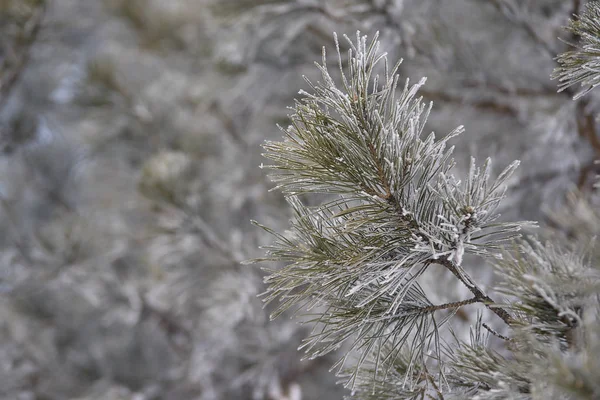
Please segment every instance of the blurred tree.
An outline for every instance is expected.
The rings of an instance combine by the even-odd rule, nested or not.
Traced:
[[[120,398],[153,399],[318,399],[343,397],[344,390],[326,370],[340,354],[301,363],[295,352],[309,328],[284,319],[271,323],[256,294],[264,291],[263,274],[239,265],[240,260],[260,256],[255,247],[269,243],[269,237],[253,228],[248,220],[255,217],[281,232],[290,213],[283,196],[267,191],[271,186],[260,169],[260,142],[280,136],[275,124],[290,124],[282,104],[292,104],[293,95],[303,85],[302,76],[317,77],[312,64],[333,32],[381,32],[382,45],[394,56],[407,57],[399,72],[408,77],[430,77],[421,94],[437,102],[425,130],[465,124],[468,131],[451,141],[457,145],[456,160],[493,153],[499,166],[519,157],[523,161],[501,207],[506,219],[543,219],[547,209],[574,207],[564,194],[576,184],[589,193],[596,166],[590,140],[596,127],[590,113],[597,107],[597,95],[593,91],[573,104],[568,95],[558,96],[547,76],[556,65],[552,58],[566,46],[555,39],[571,14],[586,2],[550,0],[521,2],[412,0],[397,1],[345,0],[312,1],[149,0],[0,0],[0,193],[2,202],[0,288],[2,292],[0,332],[0,398],[91,399]],[[465,338],[475,313],[457,311],[465,322],[456,326],[457,335]],[[491,273],[465,265],[475,279],[490,283]],[[443,272],[423,284],[436,296]],[[456,299],[469,292],[456,284]],[[467,162],[457,165],[457,175],[468,170]],[[559,227],[555,217],[546,221]]]

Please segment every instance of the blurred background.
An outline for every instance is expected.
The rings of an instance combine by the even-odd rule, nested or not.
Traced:
[[[561,28],[586,2],[577,0],[22,0],[0,0],[0,400],[44,400],[341,399],[345,393],[328,370],[338,355],[303,362],[297,348],[311,329],[285,317],[272,322],[257,295],[264,290],[260,267],[240,265],[240,261],[262,255],[260,247],[271,239],[250,223],[251,218],[282,232],[288,224],[290,212],[282,196],[274,191],[261,165],[261,142],[282,138],[276,124],[284,125],[297,90],[308,88],[301,75],[319,79],[314,64],[325,45],[332,62],[336,59],[333,35],[380,32],[382,47],[393,61],[402,56],[401,75],[414,81],[429,77],[421,96],[435,102],[428,128],[442,135],[463,124],[467,132],[455,141],[459,173],[467,169],[470,157],[493,157],[495,174],[516,158],[523,162],[511,185],[502,215],[507,219],[532,219],[551,225],[553,209],[568,213],[567,194],[572,191],[591,192],[595,173],[593,159],[600,155],[600,139],[593,113],[599,106],[595,92],[576,103],[549,78],[557,56],[573,38]],[[431,295],[440,299],[459,298],[465,289],[450,287],[442,270],[427,283]],[[491,282],[493,273],[477,264],[472,271],[478,279]],[[462,311],[456,327],[467,326],[476,316]]]

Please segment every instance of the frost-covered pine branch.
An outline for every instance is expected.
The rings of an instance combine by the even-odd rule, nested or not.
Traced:
[[[470,343],[458,344],[458,348],[448,352],[451,360],[446,364],[453,371],[447,374],[448,381],[464,389],[476,399],[595,399],[600,395],[598,375],[600,343],[599,327],[600,305],[600,275],[593,245],[588,242],[569,250],[551,243],[544,244],[534,241],[521,243],[516,251],[507,252],[505,259],[496,263],[497,272],[505,279],[498,289],[511,299],[509,308],[521,321],[513,327],[513,333],[506,343],[507,355],[495,350],[489,344],[489,334],[483,331],[478,323],[474,328]]]
[[[581,90],[573,96],[576,100],[581,97],[600,84],[600,2],[589,2],[581,14],[570,22],[567,28],[575,37],[579,38],[579,44],[572,44],[574,49],[559,55],[557,58],[559,65],[555,70],[552,78],[560,80],[559,91],[562,91],[575,85],[581,85]]]
[[[274,163],[266,166],[273,171],[271,178],[286,196],[295,213],[290,234],[282,234],[269,230],[275,237],[275,243],[267,248],[267,255],[262,261],[283,261],[289,264],[267,276],[266,302],[281,301],[273,318],[290,308],[315,310],[313,334],[307,338],[303,347],[311,358],[326,354],[348,343],[350,351],[336,366],[345,378],[345,385],[353,389],[361,389],[366,370],[371,383],[386,376],[402,358],[402,390],[421,395],[435,387],[446,391],[444,368],[440,368],[444,350],[438,330],[447,320],[436,311],[451,310],[450,315],[461,307],[476,303],[484,304],[508,325],[516,323],[512,314],[493,301],[462,267],[464,254],[472,254],[488,260],[497,258],[503,245],[519,236],[518,232],[527,222],[507,223],[498,221],[498,207],[505,194],[505,184],[519,163],[513,163],[491,181],[491,160],[486,160],[480,168],[473,160],[464,182],[454,176],[453,148],[447,143],[462,131],[461,126],[438,140],[433,133],[423,139],[422,133],[431,105],[425,105],[417,95],[425,80],[411,86],[408,80],[398,94],[398,63],[390,68],[385,53],[380,52],[376,36],[371,42],[357,34],[356,42],[349,39],[348,68],[344,69],[338,41],[340,86],[331,75],[323,51],[323,64],[318,64],[323,80],[316,83],[307,80],[312,92],[300,91],[303,98],[294,105],[291,126],[283,130],[286,136],[282,142],[267,142],[265,156]],[[438,266],[448,269],[472,294],[471,298],[444,304],[433,304],[420,286],[419,279],[429,269]],[[318,193],[333,196],[319,206],[307,207],[299,197]]]

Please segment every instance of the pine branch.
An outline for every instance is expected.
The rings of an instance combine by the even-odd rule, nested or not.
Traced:
[[[566,340],[564,336],[577,325],[581,325],[579,312],[589,297],[595,298],[600,288],[600,274],[587,263],[586,256],[589,251],[587,243],[571,252],[567,252],[553,244],[542,244],[534,240],[530,243],[522,243],[511,253],[506,252],[502,260],[496,260],[495,269],[505,278],[498,288],[499,292],[516,299],[509,307],[526,316],[530,321],[528,329],[533,330],[540,335],[549,335]]]
[[[272,170],[271,178],[286,197],[294,212],[290,234],[283,235],[263,227],[276,238],[261,261],[287,262],[285,267],[272,271],[265,281],[269,287],[264,295],[265,302],[280,301],[272,319],[291,308],[301,310],[325,309],[308,320],[316,327],[303,346],[311,358],[325,355],[348,341],[357,358],[346,376],[346,386],[353,388],[361,384],[361,370],[376,349],[389,346],[390,351],[386,358],[392,361],[408,350],[407,379],[417,393],[427,394],[418,388],[428,380],[409,372],[425,367],[426,359],[440,359],[439,329],[448,320],[436,321],[435,312],[442,310],[454,310],[472,303],[483,303],[509,325],[513,321],[507,311],[497,306],[461,267],[464,254],[469,253],[484,257],[494,257],[505,242],[519,236],[518,232],[527,222],[499,223],[497,210],[506,192],[505,184],[519,164],[513,163],[491,182],[491,162],[488,158],[480,168],[473,159],[464,184],[453,176],[452,149],[447,142],[462,131],[462,126],[437,141],[433,133],[422,140],[421,136],[431,105],[426,106],[417,95],[425,80],[410,86],[408,80],[398,95],[398,63],[390,69],[376,39],[370,43],[358,35],[355,43],[347,38],[350,45],[348,70],[344,69],[337,41],[340,88],[329,73],[324,52],[322,64],[317,64],[322,76],[322,82],[307,81],[312,93],[301,91],[302,99],[297,100],[283,142],[265,142],[265,156],[274,164],[263,166]],[[438,305],[431,304],[417,282],[431,264],[439,264],[449,269],[475,295],[472,299]],[[306,207],[297,196],[322,193],[339,196],[316,207]],[[341,371],[350,360],[348,353],[335,367]],[[375,371],[388,362],[376,358]]]
[[[575,37],[579,37],[579,44],[570,44],[574,49],[561,54],[557,58],[559,66],[553,71],[552,78],[559,80],[559,92],[564,91],[575,85],[579,85],[582,89],[573,96],[576,101],[600,84],[600,3],[595,1],[587,4],[579,17],[570,21],[567,29]]]
[[[494,399],[493,394],[497,394],[502,398],[528,398],[526,397],[516,397],[520,394],[530,393],[530,383],[527,373],[533,369],[531,363],[520,357],[516,360],[506,357],[489,347],[489,334],[484,332],[485,327],[479,314],[477,321],[470,331],[470,339],[467,343],[457,340],[457,347],[447,351],[449,368],[447,379],[456,388],[465,388],[469,395],[463,398],[474,398],[476,393],[482,398]],[[518,349],[514,356],[520,355]],[[521,355],[526,350],[521,349]]]

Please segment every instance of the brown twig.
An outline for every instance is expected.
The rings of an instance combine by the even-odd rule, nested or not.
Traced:
[[[430,398],[434,400],[440,400],[445,400],[444,396],[437,383],[436,383],[434,378],[429,371],[425,363],[423,365],[424,368],[427,381],[432,385],[438,396],[438,398],[436,399],[433,396],[429,395]]]
[[[430,306],[422,309],[421,310],[425,312],[432,312],[440,310],[451,309],[456,309],[461,307],[467,305],[480,302],[479,298],[473,297],[473,298],[461,301],[453,302],[437,305]]]
[[[492,334],[497,337],[506,341],[512,341],[513,339],[509,337],[503,335],[499,333],[490,327],[485,323],[482,323],[482,326],[486,329]]]
[[[579,0],[573,0],[572,15],[578,15],[580,11],[581,7],[581,1]]]
[[[511,326],[514,322],[513,318],[507,311],[500,307],[494,306],[495,302],[467,275],[460,271],[460,267],[453,262],[447,259],[437,259],[432,261],[432,263],[436,263],[445,267],[457,277],[471,292],[474,295],[478,302],[482,303],[504,321],[507,325]]]

